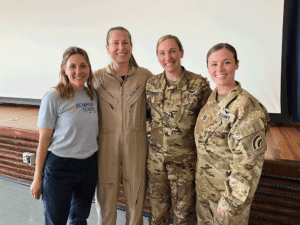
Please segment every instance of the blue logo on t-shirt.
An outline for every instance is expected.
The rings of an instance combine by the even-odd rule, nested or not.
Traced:
[[[94,112],[95,112],[94,105],[94,103],[77,103],[76,106],[76,108],[83,108],[81,109],[85,112],[91,112],[89,113]]]

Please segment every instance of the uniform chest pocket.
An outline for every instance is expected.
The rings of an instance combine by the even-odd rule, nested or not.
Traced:
[[[178,125],[181,128],[190,128],[195,126],[197,118],[199,112],[198,103],[198,99],[196,98],[184,98],[182,102],[182,103],[178,109],[175,117],[174,120]]]
[[[162,117],[160,113],[155,108],[151,107],[151,122],[152,126],[151,124],[152,129],[156,128],[157,127],[161,127],[162,125]]]
[[[147,92],[146,97],[148,108],[150,108],[151,113],[152,127],[153,128],[158,126],[162,126],[162,116],[160,108],[162,107],[162,103],[163,97],[161,92],[158,92],[154,91],[152,92]]]
[[[204,125],[205,129],[203,131],[203,138],[206,143],[208,142],[212,144],[214,144],[216,140],[220,139],[224,139],[218,137],[222,134],[220,134],[220,130],[222,130],[222,120],[218,118],[213,120],[210,119],[212,118],[206,117],[205,120]]]
[[[187,90],[182,93],[182,96],[183,102],[187,102],[186,108],[190,110],[194,110],[199,108],[200,95],[198,91],[196,90]]]
[[[219,157],[223,158],[222,157],[227,155],[228,147],[228,138],[229,132],[227,128],[227,123],[220,118],[218,118],[211,121],[207,126],[206,124],[206,129],[204,130],[203,135],[204,142],[208,149],[218,158]]]
[[[228,137],[230,130],[230,123],[227,122],[229,121],[225,121],[221,119],[218,120],[220,120],[220,124],[215,130],[212,134],[210,138],[213,143],[218,146],[228,146]]]

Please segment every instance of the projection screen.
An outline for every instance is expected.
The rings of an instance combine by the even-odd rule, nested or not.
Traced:
[[[123,26],[131,32],[133,44],[133,54],[139,65],[148,69],[155,75],[163,71],[158,61],[155,52],[157,40],[162,36],[168,34],[176,35],[181,41],[184,49],[184,56],[181,63],[186,69],[209,78],[212,89],[216,87],[210,78],[206,66],[206,53],[214,45],[221,42],[229,43],[236,48],[240,62],[240,66],[236,73],[236,80],[240,82],[244,88],[261,101],[266,107],[269,113],[281,114],[281,103],[282,46],[283,34],[284,0],[201,0],[157,0],[147,1],[127,0],[87,0],[54,0],[50,1],[30,0],[25,1],[19,0],[13,1],[5,0],[0,2],[0,58],[1,62],[0,71],[0,101],[5,102],[20,100],[25,104],[27,100],[32,100],[38,104],[46,91],[57,84],[62,55],[65,49],[74,45],[85,49],[89,54],[93,70],[104,67],[111,61],[105,47],[107,30],[115,26]]]

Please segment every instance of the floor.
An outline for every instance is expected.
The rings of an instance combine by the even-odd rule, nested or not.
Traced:
[[[0,225],[16,225],[20,224],[25,225],[39,225],[44,224],[43,211],[43,205],[41,200],[35,200],[31,197],[28,186],[19,184],[6,180],[0,179],[0,197],[1,201],[0,208]],[[265,155],[267,159],[283,159],[295,161],[300,161],[300,124],[294,124],[290,125],[282,124],[273,124],[270,131],[269,135],[267,136],[268,148]],[[31,134],[35,132],[35,136],[38,133],[37,122],[39,108],[35,106],[0,104],[0,128],[8,128],[25,129]],[[90,216],[88,220],[88,224],[97,225],[97,214],[95,208],[95,204],[93,204]],[[125,225],[125,212],[118,209],[118,214],[117,225]],[[144,224],[148,224],[148,218],[144,217]]]
[[[300,161],[300,124],[271,124],[270,132],[269,133],[266,138],[267,139],[268,149],[265,154],[266,159],[267,158],[276,159],[282,159],[296,161]]]
[[[0,225],[39,225],[44,224],[43,207],[42,200],[37,200],[33,199],[30,193],[29,187],[27,186],[9,181],[8,180],[0,179],[0,197],[1,201],[0,208]],[[95,203],[93,202],[90,215],[88,219],[88,225],[95,225],[98,223],[97,214],[95,207]],[[126,223],[125,218],[125,212],[118,209],[117,225],[123,225]],[[145,225],[148,225],[148,218],[144,217],[143,219]]]

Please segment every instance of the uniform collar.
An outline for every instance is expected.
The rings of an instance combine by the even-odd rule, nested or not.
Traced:
[[[118,76],[114,73],[113,66],[113,62],[112,62],[106,67],[106,71],[108,75],[109,74],[111,75]],[[128,76],[134,74],[135,70],[135,67],[131,65],[129,70],[127,74],[125,75]]]
[[[239,82],[235,81],[237,85],[234,89],[230,91],[227,95],[219,104],[220,107],[222,108],[226,108],[231,101],[242,91],[241,84]],[[210,97],[208,101],[217,102],[216,98],[217,96],[217,88],[215,88]]]
[[[170,90],[172,89],[175,90],[183,90],[181,91],[187,90],[187,86],[186,77],[187,72],[183,66],[181,66],[183,70],[183,73],[178,81],[173,85],[169,87],[167,87],[167,84],[165,71],[163,72],[161,76],[158,84],[161,85],[158,88]]]

